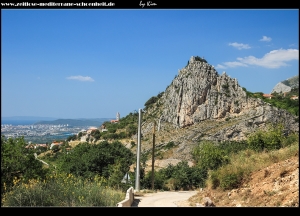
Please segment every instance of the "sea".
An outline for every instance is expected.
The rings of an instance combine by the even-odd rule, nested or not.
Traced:
[[[68,138],[68,137],[73,135],[76,133],[66,132],[62,132],[54,135],[38,136],[29,136],[31,137],[24,136],[24,139],[29,142],[30,141],[33,143],[50,143],[55,140],[64,140]],[[1,119],[1,125],[6,125],[4,124],[16,126],[19,125],[32,125],[37,122],[39,121],[35,120],[5,120]]]

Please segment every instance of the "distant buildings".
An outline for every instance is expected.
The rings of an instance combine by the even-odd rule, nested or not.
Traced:
[[[54,148],[52,147],[55,146],[60,146],[64,143],[62,142],[53,141],[50,146],[50,149]]]
[[[101,132],[109,131],[106,129],[106,128],[105,124],[102,124],[100,127]]]
[[[26,147],[25,145],[25,148],[32,148],[37,149],[35,148],[40,147],[47,148],[47,144],[33,144],[29,143]]]
[[[90,127],[86,132],[88,133],[86,134],[91,134],[92,132],[93,131],[98,129],[95,127]]]
[[[272,94],[263,94],[263,97],[271,99],[273,96]]]
[[[289,99],[296,100],[298,100],[298,96],[294,95]]]
[[[115,120],[110,120],[111,123],[118,123],[120,119],[120,113],[118,112],[117,111],[116,118]]]
[[[263,97],[271,99],[273,99],[271,98],[275,96],[271,94],[263,94]],[[298,100],[298,96],[296,95],[294,95],[289,98],[292,100]],[[283,97],[287,97],[286,96],[288,92],[284,92],[283,95]]]

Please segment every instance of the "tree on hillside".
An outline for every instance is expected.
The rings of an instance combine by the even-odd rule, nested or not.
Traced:
[[[97,141],[100,139],[101,135],[100,131],[99,130],[95,130],[91,132],[91,134],[94,138],[96,142]]]
[[[72,135],[67,138],[68,143],[70,141],[75,141],[77,139],[77,135],[75,134],[76,135]]]
[[[16,138],[5,138],[5,136],[1,136],[1,194],[8,190],[13,186],[13,182],[17,180],[22,180],[26,182],[31,179],[36,179],[45,177],[47,170],[43,168],[43,164],[39,161],[35,159],[34,150],[30,148],[25,148],[27,145],[25,141],[24,137]]]
[[[73,148],[69,154],[66,154],[58,160],[58,169],[65,172],[74,174],[78,176],[82,176],[88,178],[94,177],[95,175],[99,175],[109,179],[111,173],[116,171],[112,170],[114,164],[119,163],[120,165],[120,171],[124,174],[129,170],[129,166],[133,163],[134,159],[133,153],[121,143],[117,141],[111,143],[104,141],[99,144],[95,145],[91,145],[87,143],[82,143]]]
[[[158,99],[156,96],[152,96],[144,105],[146,108],[146,109],[151,105],[155,103]]]

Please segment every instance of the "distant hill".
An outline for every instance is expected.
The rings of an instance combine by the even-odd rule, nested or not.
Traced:
[[[281,82],[286,85],[292,87],[290,88],[295,88],[299,87],[299,76],[297,75],[295,76],[294,76],[286,80],[285,80]]]
[[[295,75],[297,76],[294,76],[278,83],[275,85],[271,92],[272,93],[276,92],[278,93],[283,92],[281,93],[285,92],[289,92],[294,88],[299,88],[299,75]]]
[[[1,124],[5,124],[20,125],[30,125],[36,123],[37,121],[46,120],[55,120],[58,118],[46,117],[28,116],[12,116],[10,117],[1,117]]]
[[[35,125],[40,124],[51,124],[56,125],[60,124],[64,125],[68,124],[70,126],[92,126],[99,127],[103,122],[108,121],[115,118],[101,118],[87,119],[81,118],[83,119],[58,119],[51,121],[39,121],[35,123]]]
[[[30,116],[12,116],[10,117],[1,117],[2,120],[8,121],[12,120],[15,121],[19,120],[32,121],[49,120],[55,120],[59,118],[48,117],[44,117]]]

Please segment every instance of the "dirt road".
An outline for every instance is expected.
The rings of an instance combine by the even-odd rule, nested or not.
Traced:
[[[132,207],[184,207],[188,207],[188,205],[183,205],[184,201],[188,200],[193,195],[197,194],[197,191],[175,191],[169,192],[171,191],[167,191],[163,192],[159,192],[151,193],[144,194],[140,196],[136,195],[134,197],[134,201],[132,205]]]

